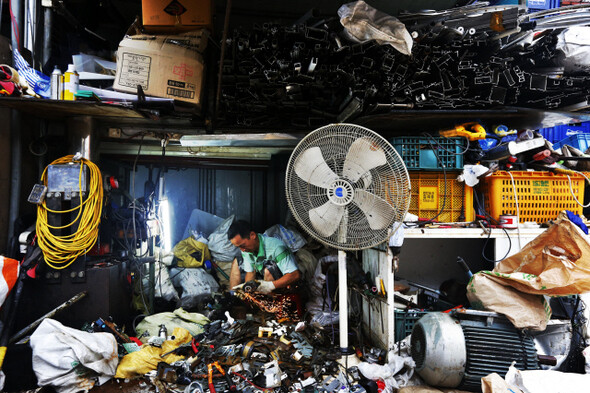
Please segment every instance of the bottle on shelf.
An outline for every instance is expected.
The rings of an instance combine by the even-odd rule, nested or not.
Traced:
[[[64,100],[75,100],[75,94],[79,88],[79,75],[77,72],[74,64],[69,64],[67,70],[64,75]]]
[[[50,83],[51,91],[50,95],[51,99],[62,100],[63,98],[63,75],[61,71],[57,65],[56,65],[51,75]]]

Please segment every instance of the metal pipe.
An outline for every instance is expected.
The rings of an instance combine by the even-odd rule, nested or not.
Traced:
[[[219,112],[219,108],[221,96],[221,86],[223,75],[223,66],[227,44],[227,36],[229,28],[229,20],[231,12],[232,0],[227,0],[226,5],[224,24],[222,35],[221,52],[220,57],[219,68],[216,97],[215,104],[215,119],[217,119]]]
[[[339,296],[338,300],[339,304],[339,335],[340,347],[343,354],[348,353],[348,299],[347,274],[346,257],[346,251],[338,250],[338,288]]]
[[[23,23],[24,17],[24,11],[23,0],[10,0],[10,9],[11,15],[15,18],[11,22],[11,40],[13,52],[15,48],[21,53],[23,47],[24,33]],[[14,66],[14,59],[13,64]]]
[[[69,307],[86,296],[88,292],[84,291],[79,293],[73,297],[39,318],[29,325],[25,327],[11,337],[9,341],[10,344],[17,341],[36,328],[44,319],[52,317],[57,314],[61,311]]]
[[[51,45],[52,37],[53,13],[52,9],[49,7],[44,7],[44,21],[43,44],[42,52],[43,56],[43,68],[47,65],[51,57],[52,48]]]

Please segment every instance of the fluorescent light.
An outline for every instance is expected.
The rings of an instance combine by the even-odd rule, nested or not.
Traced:
[[[263,134],[214,134],[192,135],[184,135],[179,139],[180,143],[182,147],[216,146],[236,146],[259,147],[294,147],[299,142],[300,137],[292,134],[280,133],[265,133]]]
[[[161,244],[161,248],[165,251],[170,251],[172,248],[172,242],[171,221],[169,203],[168,199],[165,197],[159,201],[159,217],[162,223]]]

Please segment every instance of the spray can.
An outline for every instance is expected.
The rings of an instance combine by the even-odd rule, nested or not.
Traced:
[[[50,82],[51,92],[50,96],[52,100],[53,99],[59,100],[63,99],[63,76],[61,71],[56,64],[51,76]]]
[[[67,70],[64,75],[64,91],[63,95],[65,100],[75,100],[74,94],[78,91],[79,87],[79,75],[76,70],[74,64],[69,64]]]
[[[167,329],[165,325],[161,323],[158,336],[162,338],[167,339]]]

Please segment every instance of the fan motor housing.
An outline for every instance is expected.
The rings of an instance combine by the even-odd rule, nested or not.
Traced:
[[[464,376],[466,363],[466,355],[465,338],[459,321],[444,313],[429,313],[420,319],[412,329],[411,344],[412,356],[416,364],[416,370],[421,377],[431,385],[445,387],[455,387],[459,386]]]
[[[458,319],[444,313],[429,313],[416,322],[411,335],[411,352],[416,365],[416,371],[427,383],[434,386],[458,388],[473,391],[481,391],[481,378],[495,372],[503,377],[511,364],[515,361],[515,367],[521,370],[534,370],[539,368],[537,354],[533,337],[518,330],[504,318],[486,318],[467,314]]]

